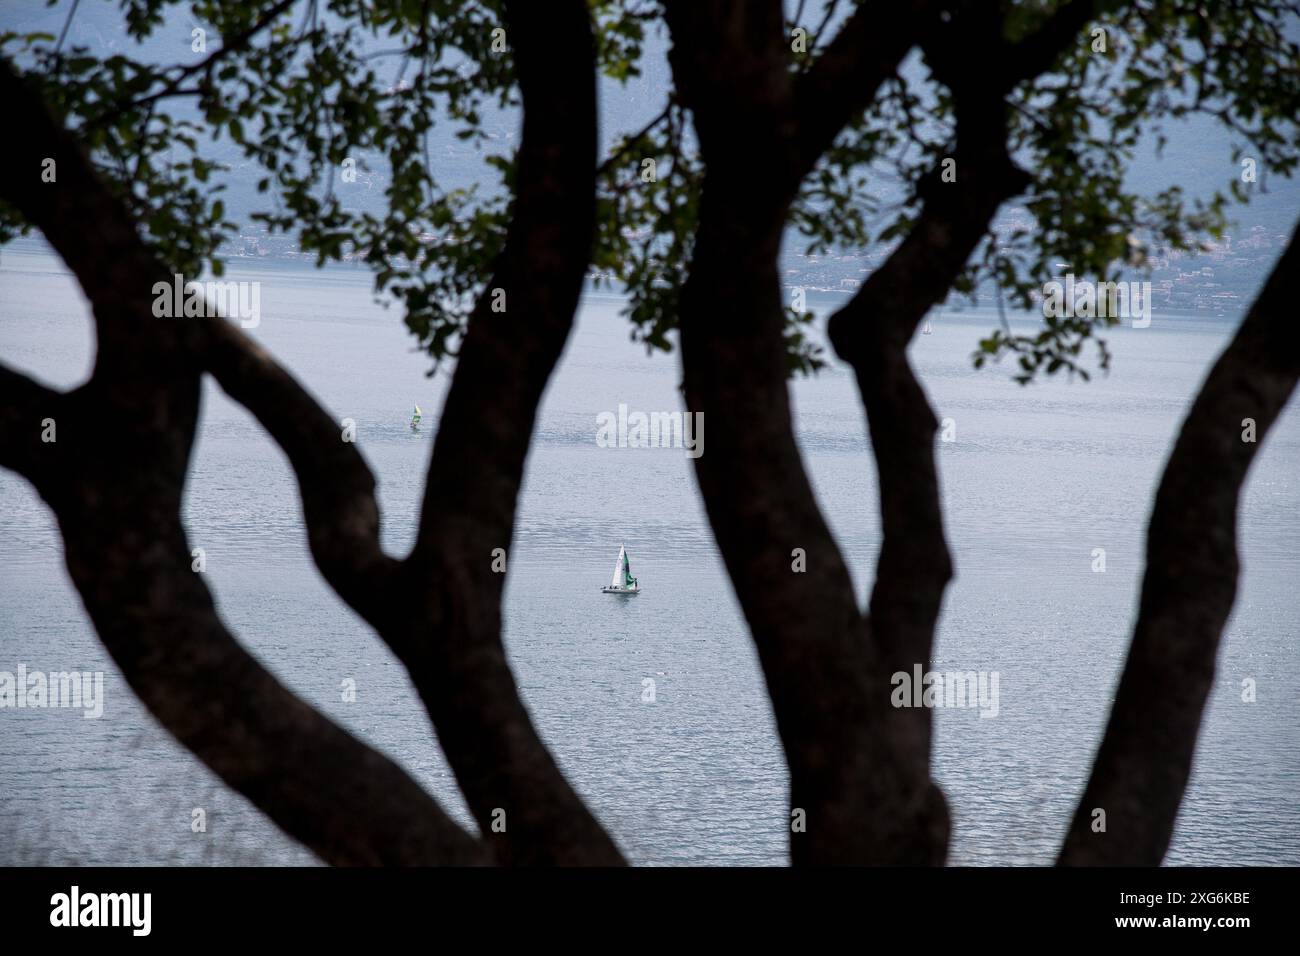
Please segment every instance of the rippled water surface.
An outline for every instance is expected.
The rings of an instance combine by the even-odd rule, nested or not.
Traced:
[[[522,694],[562,766],[635,863],[770,864],[784,862],[787,779],[758,665],[682,451],[596,447],[595,416],[623,404],[645,411],[678,409],[678,361],[631,344],[615,298],[591,294],[541,413],[509,565],[506,640]],[[1062,835],[1103,727],[1136,602],[1144,525],[1153,488],[1182,412],[1233,323],[1199,317],[1157,315],[1151,328],[1114,330],[1115,370],[1091,383],[1011,384],[1005,369],[972,371],[968,357],[993,316],[944,312],[912,353],[941,417],[953,419],[956,440],[939,448],[956,579],[946,598],[936,667],[1000,673],[998,717],[958,709],[938,710],[935,763],[955,817],[953,863],[1049,863]],[[91,721],[69,710],[0,710],[0,862],[310,862],[311,858],[173,742],[135,700],[90,629],[65,573],[52,516],[22,479],[0,471],[0,670],[105,670],[105,716]],[[323,583],[308,556],[295,488],[284,458],[248,415],[208,384],[185,516],[225,619],[247,647],[299,694],[399,761],[463,821],[469,818],[403,668]],[[1242,500],[1242,582],[1169,862],[1181,864],[1300,863],[1300,418],[1292,407],[1267,439]],[[346,269],[322,275],[278,265],[236,263],[230,277],[263,282],[261,338],[337,416],[356,419],[360,446],[378,476],[389,550],[408,548],[445,378],[428,379],[397,314],[372,304],[369,274]],[[879,539],[874,467],[851,378],[835,367],[793,388],[804,455],[826,514],[865,595]],[[69,387],[88,375],[92,345],[86,304],[59,262],[33,252],[8,250],[0,263],[0,357],[55,384]],[[622,542],[645,591],[633,599],[601,595]],[[414,401],[426,411],[426,430],[414,436],[405,425]],[[207,833],[191,833],[192,810],[206,810]],[[1106,549],[1106,573],[1092,572],[1094,548]],[[357,701],[345,704],[339,687],[355,678]],[[1256,681],[1257,701],[1242,702],[1243,679]],[[655,680],[655,703],[641,702],[644,678]],[[717,430],[747,423],[708,420],[704,439]]]

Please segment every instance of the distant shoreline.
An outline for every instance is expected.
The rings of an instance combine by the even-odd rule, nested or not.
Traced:
[[[236,253],[224,256],[227,274],[236,274],[243,270],[251,272],[284,272],[350,278],[370,270],[358,260],[331,260],[320,266],[312,259],[304,256],[252,255]],[[1185,303],[1158,306],[1160,314],[1168,318],[1181,317],[1208,320],[1238,321],[1251,299],[1248,295],[1232,301],[1236,309],[1189,306]],[[61,262],[57,252],[41,236],[18,236],[0,248],[0,269],[4,269],[7,255],[21,255]],[[963,315],[982,316],[999,314],[994,297],[982,295],[978,305],[961,298],[940,306],[931,315],[936,319],[954,319]],[[786,281],[781,284],[785,291],[802,288],[807,299],[832,308],[848,301],[856,290],[844,288],[838,289]],[[621,284],[598,273],[588,273],[585,279],[585,294],[619,299],[624,298]],[[1038,313],[1009,307],[1006,314],[1014,320],[1038,319]],[[59,273],[72,277],[72,273],[62,266]]]

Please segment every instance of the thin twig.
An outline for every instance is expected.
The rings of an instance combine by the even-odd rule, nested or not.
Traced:
[[[59,37],[54,50],[55,54],[59,54],[64,41],[68,33],[73,19],[79,7],[80,0],[73,0],[69,13]]]

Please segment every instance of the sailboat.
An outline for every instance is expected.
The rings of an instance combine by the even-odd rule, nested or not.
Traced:
[[[922,330],[923,334],[927,335],[932,334],[932,330],[931,321],[927,318],[925,322]]]
[[[418,431],[420,423],[422,419],[422,414],[418,404],[415,404],[413,414],[410,423],[410,427],[412,431]]]
[[[602,593],[613,594],[634,594],[640,591],[638,580],[631,575],[630,566],[625,547],[621,545],[610,585],[601,588]]]

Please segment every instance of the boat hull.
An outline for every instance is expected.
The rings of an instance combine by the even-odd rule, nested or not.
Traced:
[[[612,594],[635,594],[639,593],[639,587],[635,588],[624,588],[618,587],[606,586],[601,588],[601,593]]]

